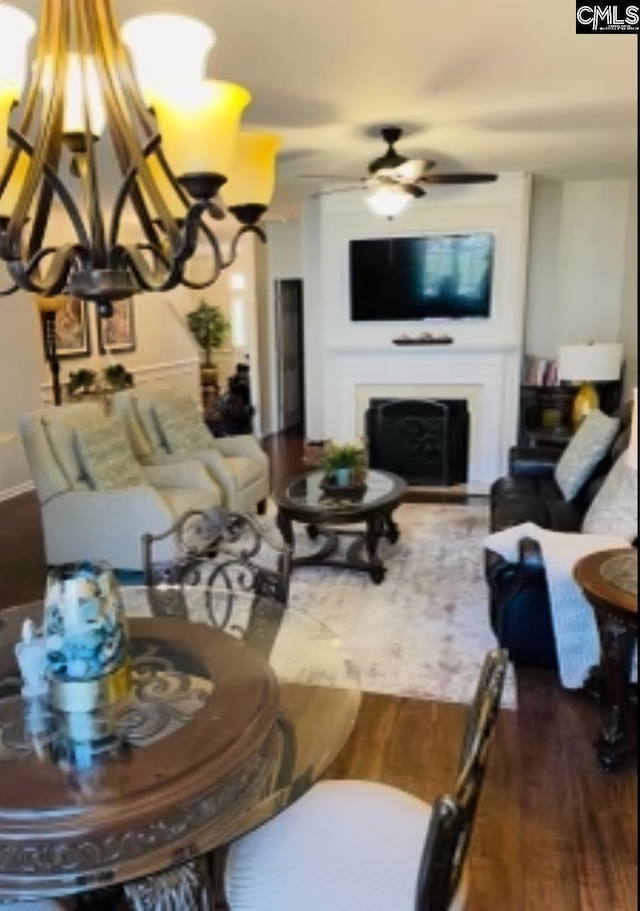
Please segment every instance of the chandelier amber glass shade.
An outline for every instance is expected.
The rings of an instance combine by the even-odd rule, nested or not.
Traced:
[[[241,115],[251,99],[250,92],[238,85],[212,80],[168,82],[152,94],[152,104],[157,120],[165,153],[175,173],[179,176],[190,173],[206,172],[227,177],[234,159]]]
[[[100,314],[111,315],[113,302],[144,291],[163,292],[180,285],[197,290],[210,286],[237,255],[237,241],[248,229],[265,238],[257,223],[261,211],[246,219],[231,245],[231,258],[224,259],[214,226],[226,213],[214,198],[228,177],[234,159],[241,116],[251,97],[242,86],[200,78],[215,37],[208,27],[190,20],[185,33],[200,34],[199,43],[188,66],[182,56],[183,77],[153,89],[153,110],[141,92],[128,51],[121,39],[111,0],[43,0],[32,64],[22,63],[30,37],[29,18],[0,2],[0,205],[0,258],[6,263],[11,283],[7,287],[0,276],[0,296],[21,288],[34,295],[48,297],[66,294],[97,302]],[[208,277],[190,278],[188,266],[198,248],[209,249],[211,266]],[[140,78],[146,80],[158,73],[158,44],[154,63],[141,61]],[[174,18],[172,55],[179,58],[180,31]],[[176,76],[165,48],[164,77]],[[55,231],[48,230],[54,208],[67,216],[57,219]],[[7,42],[7,21],[22,23]],[[24,71],[30,75],[26,86],[20,94],[20,79]],[[3,58],[6,43],[13,47]],[[8,115],[17,98],[17,110]]]
[[[275,186],[275,167],[276,155],[280,146],[280,138],[275,134],[241,130],[237,140],[235,156],[229,172],[228,179],[222,191],[223,198],[227,207],[232,210],[237,206],[256,205],[267,207],[271,201]]]

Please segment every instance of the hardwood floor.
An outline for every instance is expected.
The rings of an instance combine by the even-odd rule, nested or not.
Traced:
[[[597,708],[585,697],[563,693],[552,674],[529,670],[518,675],[519,710],[502,711],[471,851],[471,888],[468,911],[637,911],[637,770],[633,764],[610,776],[598,767],[591,744],[598,722]],[[428,800],[451,786],[465,717],[465,707],[441,703],[366,694],[355,733],[330,771],[331,776],[364,778],[382,781],[402,788]],[[35,496],[29,494],[0,505],[0,607],[41,596],[44,574],[39,513]],[[276,481],[301,469],[301,437],[294,433],[267,440]]]

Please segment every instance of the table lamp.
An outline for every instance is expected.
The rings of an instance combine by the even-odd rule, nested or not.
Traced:
[[[619,381],[621,372],[623,347],[621,343],[591,343],[575,345],[564,345],[559,347],[558,379],[581,384],[574,401],[572,416],[576,428],[588,414],[599,407],[599,397],[593,383]]]
[[[634,391],[634,398],[633,413],[631,431],[630,443],[627,456],[627,461],[630,467],[637,471],[638,469],[638,412],[637,387]]]

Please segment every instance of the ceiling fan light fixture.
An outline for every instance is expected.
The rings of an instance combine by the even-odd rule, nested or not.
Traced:
[[[373,213],[381,217],[392,219],[403,213],[408,207],[413,198],[400,186],[384,186],[378,188],[372,193],[365,197],[365,201]]]

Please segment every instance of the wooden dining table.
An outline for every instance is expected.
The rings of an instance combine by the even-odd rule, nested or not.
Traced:
[[[356,721],[360,703],[358,675],[341,642],[329,629],[300,611],[246,593],[187,591],[189,621],[150,617],[149,594],[145,588],[121,588],[129,625],[131,692],[124,701],[89,715],[54,711],[47,698],[23,699],[14,650],[24,619],[42,623],[42,604],[18,606],[0,614],[0,902],[82,894],[117,884],[126,884],[191,861],[227,844],[281,812],[313,786],[346,742]]]

